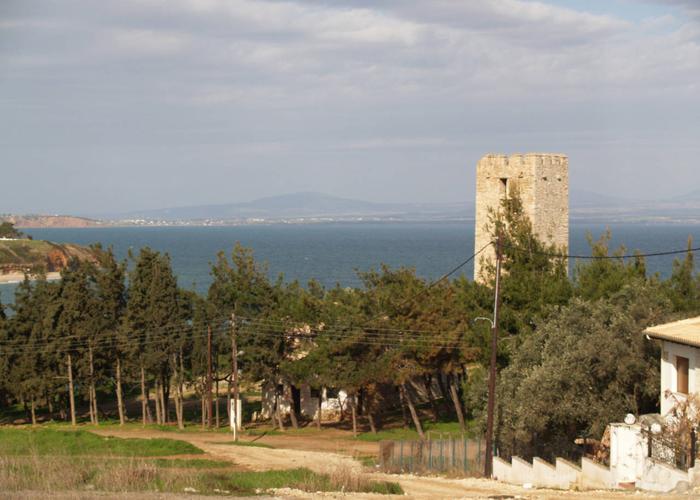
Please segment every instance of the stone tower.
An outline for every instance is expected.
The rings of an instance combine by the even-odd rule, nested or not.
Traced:
[[[476,181],[476,210],[475,251],[479,250],[493,238],[488,229],[489,209],[499,210],[501,206],[501,200],[517,192],[522,200],[524,211],[532,223],[534,234],[543,241],[567,248],[569,244],[569,200],[568,177],[568,157],[564,155],[552,154],[529,153],[529,154],[500,155],[490,154],[483,157],[477,164]],[[489,247],[476,260],[474,264],[474,280],[482,281],[481,273],[484,263],[495,258],[494,247]]]

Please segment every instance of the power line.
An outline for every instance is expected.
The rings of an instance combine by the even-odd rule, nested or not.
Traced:
[[[617,255],[586,255],[564,254],[528,249],[512,245],[502,244],[503,247],[523,253],[527,253],[545,256],[552,258],[565,259],[600,260],[613,260],[637,258],[645,258],[676,255],[691,253],[700,251],[700,247],[688,248],[681,250],[662,251],[645,253],[640,253]]]

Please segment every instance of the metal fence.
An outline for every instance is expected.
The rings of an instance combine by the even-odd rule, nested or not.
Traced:
[[[411,473],[432,472],[450,473],[464,475],[480,475],[483,471],[483,467],[485,456],[485,448],[482,439],[468,439],[464,437],[451,437],[435,439],[429,437],[424,440],[411,440],[381,441],[380,446],[380,465],[383,470],[389,472],[407,472]]]
[[[645,430],[641,431],[646,439],[647,449],[647,457],[666,464],[678,469],[685,470],[694,467],[697,458],[698,438],[696,431],[693,429],[686,434],[679,433],[674,435],[655,434],[650,430]]]

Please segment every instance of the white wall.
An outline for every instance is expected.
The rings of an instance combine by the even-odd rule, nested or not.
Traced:
[[[610,467],[613,473],[614,479],[616,484],[623,483],[635,482],[641,478],[643,473],[643,464],[648,451],[646,438],[643,436],[640,424],[629,425],[622,423],[610,424]]]
[[[660,404],[661,415],[665,415],[671,410],[678,399],[684,398],[684,396],[677,394],[676,355],[688,358],[689,362],[689,374],[688,389],[691,394],[699,391],[700,385],[698,378],[700,374],[698,367],[700,360],[699,349],[692,347],[674,343],[663,340],[662,344],[661,367],[661,381]],[[669,397],[665,396],[668,390],[675,394]]]

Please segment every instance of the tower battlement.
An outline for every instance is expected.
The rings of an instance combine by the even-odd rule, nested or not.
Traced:
[[[485,246],[492,238],[488,227],[490,210],[500,210],[502,200],[517,192],[522,201],[523,209],[532,224],[534,234],[542,241],[562,247],[568,248],[569,240],[569,211],[568,156],[559,154],[537,153],[507,155],[497,154],[488,154],[481,158],[477,164],[476,181],[476,209],[475,252]],[[476,260],[474,266],[474,280],[483,281],[482,271],[484,263],[495,258],[494,248],[486,249]]]

